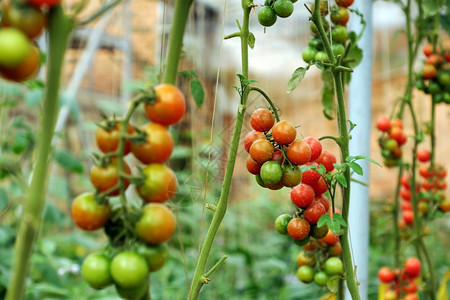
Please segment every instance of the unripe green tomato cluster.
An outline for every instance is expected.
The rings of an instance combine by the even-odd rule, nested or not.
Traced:
[[[266,1],[265,5],[260,8],[258,12],[258,20],[261,25],[265,27],[270,27],[276,23],[278,17],[282,18],[286,18],[293,14],[294,8],[294,3],[298,0],[292,1],[294,0],[270,0]]]
[[[423,51],[426,57],[422,70],[415,75],[415,85],[417,89],[421,90],[425,93],[433,96],[433,100],[436,103],[443,103],[450,104],[450,49],[445,49],[441,50],[438,46],[435,50],[431,44],[427,44],[424,48]]]
[[[330,10],[330,19],[333,25],[331,26],[332,48],[333,55],[336,57],[345,55],[345,45],[348,39],[348,32],[346,26],[350,16],[348,8],[354,1],[336,1],[337,5],[333,5]],[[329,63],[330,59],[324,48],[321,40],[319,36],[319,31],[315,24],[311,20],[310,25],[310,29],[314,36],[309,40],[308,45],[302,52],[302,57],[305,62],[310,63],[314,61],[319,61],[325,63]],[[328,7],[328,1],[320,1],[320,12],[323,28],[326,34],[330,29],[330,23],[327,18],[329,12]],[[311,6],[311,10],[314,11],[314,6]]]

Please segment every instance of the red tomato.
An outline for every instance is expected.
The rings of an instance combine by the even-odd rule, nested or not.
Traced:
[[[36,46],[32,46],[32,48],[27,57],[20,63],[14,67],[0,67],[0,75],[4,78],[12,81],[19,82],[34,78],[37,75],[40,68],[40,51]]]
[[[30,4],[41,7],[45,5],[50,7],[55,6],[61,2],[61,0],[27,0]]]
[[[323,165],[328,173],[334,170],[334,164],[336,163],[336,159],[335,155],[331,152],[327,150],[324,150],[320,156],[316,161],[319,164]]]
[[[413,257],[409,257],[405,262],[404,269],[410,278],[416,278],[420,275],[421,269],[421,263],[418,258]]]
[[[382,116],[377,119],[377,127],[380,131],[384,132],[388,132],[389,131],[391,127],[390,120],[389,118],[385,116]]]
[[[321,175],[315,170],[311,169],[303,172],[302,182],[306,184],[308,184],[312,186],[316,184],[321,177]],[[314,166],[319,167],[319,165],[315,162],[309,162],[303,165],[305,166],[314,165]]]
[[[310,137],[306,137],[302,140],[305,142],[310,146],[311,150],[311,156],[310,161],[314,161],[318,158],[319,158],[322,152],[322,146],[319,140],[313,137],[309,136]]]
[[[256,141],[255,141],[250,148],[249,152],[252,159],[257,162],[257,163],[262,164],[272,158],[274,152],[274,148],[272,144],[266,139],[260,139]]]
[[[145,104],[145,112],[149,120],[156,123],[166,126],[172,125],[178,122],[184,116],[186,109],[186,103],[185,98],[183,94],[176,86],[169,84],[161,84],[154,87],[157,97],[156,102],[151,105]]]
[[[249,152],[251,146],[256,140],[261,139],[266,139],[264,133],[257,131],[253,130],[249,132],[248,132],[244,138],[244,147],[247,152]]]
[[[158,163],[162,163],[166,161],[170,156],[173,150],[174,144],[173,139],[171,134],[166,127],[156,123],[149,123],[139,128],[147,133],[147,141],[143,144],[139,144],[131,143],[131,150],[135,157],[143,163],[145,164]]]
[[[90,178],[91,182],[96,190],[100,192],[104,192],[116,186],[119,182],[119,167],[117,158],[113,158],[108,166],[102,167],[94,165],[90,172]],[[131,170],[128,164],[123,160],[123,169],[126,174],[131,175]],[[108,194],[111,196],[116,196],[120,194],[120,190],[117,189]],[[130,182],[125,178],[123,181],[125,191],[128,187]]]
[[[12,5],[6,1],[3,7],[3,14],[1,22],[3,26],[13,27],[18,29],[28,36],[28,38],[32,40],[39,36],[42,32],[46,24],[46,17],[42,10],[38,7],[32,6],[26,3],[21,3],[13,2]]]
[[[319,240],[329,246],[332,246],[339,242],[339,237],[334,235],[334,234],[329,228],[327,235],[323,238]]]
[[[417,159],[421,162],[428,162],[430,160],[431,154],[429,150],[425,149],[419,149],[417,152]]]
[[[287,150],[287,157],[291,163],[295,164],[296,165],[302,165],[310,161],[311,155],[311,149],[309,145],[305,142],[303,141],[295,141],[290,144],[290,145]]]
[[[176,223],[175,218],[171,210],[166,206],[160,203],[151,203],[143,206],[143,213],[141,217],[136,224],[136,233],[141,239],[147,243],[154,244],[159,244],[164,242],[168,240],[172,235],[175,230]]]
[[[273,126],[272,131],[272,136],[275,141],[280,145],[287,145],[291,143],[295,140],[297,132],[293,125],[288,122],[284,120],[278,122]]]
[[[322,215],[326,214],[326,210],[324,206],[318,201],[314,201],[305,209],[304,213],[305,219],[311,224],[317,224],[318,221]]]
[[[254,111],[251,116],[251,125],[256,131],[265,132],[270,130],[274,124],[275,123],[275,119],[273,115],[268,109],[261,108]]]
[[[145,182],[141,185],[137,186],[137,190],[141,198],[146,202],[164,202],[170,199],[175,193],[177,189],[178,185],[177,179],[174,173],[168,166],[161,164],[151,164],[146,166],[142,171],[145,176]]]
[[[96,140],[98,148],[104,153],[113,152],[117,150],[120,142],[120,133],[122,126],[121,122],[117,122],[112,128],[106,128],[98,127],[96,134]],[[131,149],[131,144],[129,140],[126,139],[124,147],[124,155],[128,154]],[[132,125],[128,123],[127,130],[127,134],[133,134],[135,131]],[[102,125],[105,126],[105,124]]]
[[[259,164],[252,159],[251,156],[248,156],[246,161],[246,165],[247,169],[251,174],[258,175],[260,174],[261,166],[263,166]]]
[[[291,201],[297,206],[302,208],[305,207],[309,206],[313,201],[315,197],[314,191],[312,187],[311,186],[307,184],[301,183],[293,188],[290,195]]]
[[[293,218],[288,224],[287,229],[289,236],[296,240],[302,240],[308,237],[310,230],[310,226],[309,222],[304,219],[297,218]]]
[[[80,195],[74,199],[71,208],[71,213],[72,219],[77,226],[82,229],[87,231],[91,231],[99,229],[103,227],[111,216],[111,209],[108,203],[102,204],[98,204],[94,198],[94,194],[90,193],[86,193]]]

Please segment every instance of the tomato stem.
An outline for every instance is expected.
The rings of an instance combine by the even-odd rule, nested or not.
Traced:
[[[43,112],[41,120],[42,124],[37,152],[37,159],[30,186],[26,194],[15,247],[15,254],[12,272],[6,296],[6,300],[12,300],[23,299],[24,288],[27,277],[28,265],[35,241],[41,225],[43,209],[45,204],[45,196],[47,185],[49,159],[56,121],[59,110],[59,92],[61,73],[65,50],[70,34],[74,27],[74,21],[65,15],[61,5],[58,5],[51,9],[48,16],[48,32],[49,36],[47,74]]]
[[[186,25],[191,5],[193,2],[193,0],[176,0],[174,10],[173,20],[169,38],[168,53],[166,61],[166,66],[163,75],[162,79],[162,83],[175,84],[178,68],[179,60],[182,48],[183,38]]]
[[[248,86],[242,91],[240,104],[238,108],[236,121],[232,137],[231,146],[228,156],[225,175],[219,200],[213,218],[209,227],[202,245],[194,275],[192,280],[188,298],[190,300],[197,299],[201,288],[205,284],[204,277],[207,260],[218,229],[225,215],[227,208],[229,195],[234,168],[242,129],[248,95],[251,89]],[[242,71],[243,78],[248,78],[248,57],[249,21],[252,4],[252,0],[242,0],[243,18],[243,23],[240,29],[241,47]]]

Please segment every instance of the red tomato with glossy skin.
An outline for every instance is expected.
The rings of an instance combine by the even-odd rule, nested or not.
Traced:
[[[94,165],[90,172],[90,179],[92,184],[96,190],[99,190],[99,192],[104,192],[115,186],[119,183],[119,167],[117,158],[112,158],[110,164],[105,167],[102,167]],[[123,160],[123,169],[126,174],[131,175],[131,170],[128,164]],[[117,189],[110,193],[109,192],[109,196],[116,196],[120,194],[120,190]],[[129,182],[125,177],[123,181],[125,191],[128,188]]]
[[[254,111],[251,116],[251,125],[254,130],[262,132],[266,132],[270,130],[273,126],[275,122],[275,119],[273,115],[268,109],[261,108]]]
[[[142,210],[143,214],[142,215],[136,224],[135,227],[137,235],[145,242],[151,244],[159,244],[169,240],[175,230],[176,224],[175,218],[172,212],[168,207],[163,204],[159,203],[151,203],[144,206]]]
[[[259,164],[252,159],[251,156],[248,156],[246,161],[246,165],[247,169],[251,174],[258,175],[260,174],[261,166],[263,166]]]
[[[275,141],[280,145],[287,145],[291,143],[295,140],[297,134],[296,130],[292,124],[284,120],[278,122],[273,126],[272,131],[272,136]]]
[[[284,162],[284,158],[283,154],[281,150],[275,148],[275,150],[273,154],[271,160],[273,161],[277,161],[281,166]]]
[[[146,202],[157,202],[161,203],[166,201],[170,199],[175,193],[177,189],[178,185],[177,179],[174,172],[167,166],[162,164],[151,164],[146,166],[142,171],[145,176],[145,180],[143,184],[136,187],[139,195]]]
[[[120,133],[122,126],[121,122],[117,122],[113,128],[107,130],[99,126],[96,132],[96,140],[98,148],[104,153],[108,153],[113,152],[117,150],[120,142]],[[124,155],[127,155],[131,150],[131,142],[127,139],[124,146]],[[135,131],[132,125],[128,123],[127,128],[127,134],[132,135]]]
[[[146,260],[142,256],[135,252],[129,251],[124,251],[119,253],[112,259],[110,268],[111,276],[115,283],[120,287],[129,289],[138,287],[145,283],[147,279],[149,271]]]
[[[390,120],[389,118],[385,116],[382,116],[377,119],[377,124],[376,124],[378,129],[383,132],[387,132],[389,131],[391,127]]]
[[[319,140],[316,138],[309,136],[307,137],[306,137],[302,140],[305,142],[310,146],[311,150],[311,156],[310,160],[311,162],[317,160],[315,159],[319,158],[322,152],[322,146]]]
[[[72,219],[77,226],[82,229],[88,231],[93,231],[102,228],[107,222],[111,215],[111,210],[110,206],[108,202],[104,204],[98,204],[94,198],[94,194],[90,193],[86,193],[80,195],[74,199],[71,208],[71,215]]]
[[[42,7],[43,6],[47,6],[51,7],[55,6],[61,2],[61,0],[27,0],[28,2],[29,3],[33,5]]]
[[[439,209],[443,212],[445,213],[450,211],[450,200],[448,199],[446,199],[442,201],[439,204]]]
[[[342,7],[346,7],[346,8],[352,5],[354,1],[355,0],[337,0],[335,1],[337,5]]]
[[[302,181],[303,183],[311,185],[311,186],[316,184],[321,177],[321,176],[316,170],[310,169],[311,170],[304,171],[303,174]],[[305,166],[315,165],[318,169],[319,165],[315,162],[309,162],[304,165]]]
[[[343,7],[335,7],[337,6],[331,8],[330,18],[333,23],[337,25],[346,25],[349,19],[350,15],[349,11],[347,8]]]
[[[13,2],[13,4],[7,3],[3,5],[2,25],[4,26],[13,27],[18,29],[28,36],[28,38],[32,40],[39,36],[42,32],[46,24],[46,19],[45,15],[41,9],[34,6],[29,5],[25,3],[19,3]]]
[[[147,118],[151,121],[158,124],[166,126],[172,125],[180,121],[180,119],[184,116],[186,109],[186,103],[185,98],[182,92],[175,86],[171,84],[160,84],[154,87],[157,97],[156,102],[151,105],[147,104],[144,105]]]
[[[431,154],[429,150],[425,149],[419,149],[417,152],[417,159],[421,162],[428,162],[430,160],[431,156]]]
[[[420,275],[421,269],[421,264],[420,260],[414,257],[410,257],[405,261],[404,268],[405,272],[407,273],[410,278],[416,278]]]
[[[381,268],[380,269],[378,272],[378,277],[382,283],[389,283],[395,280],[395,273],[389,268],[385,266]]]
[[[171,133],[167,129],[167,128],[159,124],[153,123],[149,123],[141,127],[141,130],[146,132],[147,136],[147,141],[143,144],[139,144],[131,143],[131,151],[137,159],[141,161],[144,164],[158,163],[162,163],[166,161],[170,156],[173,150],[174,144],[173,139]]]
[[[413,209],[411,202],[403,201],[401,205],[401,209],[404,211],[412,211]]]
[[[412,210],[405,210],[407,211],[403,211],[403,220],[404,220],[406,224],[411,225],[414,223],[414,215]]]
[[[316,161],[319,164],[323,165],[328,173],[334,170],[334,165],[332,165],[336,163],[336,158],[334,154],[330,151],[326,150],[324,150],[320,156]]]
[[[274,153],[274,148],[272,144],[266,139],[261,139],[256,141],[255,141],[250,148],[249,154],[253,160],[260,164],[262,164],[267,161],[271,159]]]
[[[326,214],[326,210],[324,206],[318,201],[314,201],[305,209],[304,213],[305,219],[311,224],[317,224],[318,221],[322,215]]]
[[[36,46],[32,46],[32,50],[31,50],[26,58],[18,65],[14,67],[0,67],[0,75],[5,79],[17,82],[21,82],[33,78],[37,75],[40,68],[40,51]]]
[[[313,201],[315,197],[314,191],[312,187],[311,186],[307,184],[301,183],[293,188],[290,195],[291,201],[297,206],[303,208],[309,206]]]
[[[316,197],[321,195],[327,192],[328,188],[326,183],[322,176],[320,177],[318,181],[314,184],[310,186],[313,188]],[[328,212],[328,209],[327,210]]]
[[[314,200],[315,201],[316,201],[322,204],[327,212],[328,210],[329,212],[330,207],[330,203],[328,199],[325,195],[321,194],[323,195],[316,196]]]
[[[310,226],[309,222],[304,219],[297,218],[293,218],[288,224],[287,229],[288,235],[294,239],[297,240],[302,240],[306,238],[309,235],[310,231]]]
[[[302,165],[310,161],[311,155],[311,149],[309,145],[305,142],[303,141],[295,141],[291,143],[291,144],[287,149],[287,157],[291,163],[295,164],[296,165]]]
[[[248,132],[244,138],[244,147],[247,152],[249,152],[251,146],[256,140],[261,139],[266,139],[264,133],[257,131],[253,130],[249,132]]]

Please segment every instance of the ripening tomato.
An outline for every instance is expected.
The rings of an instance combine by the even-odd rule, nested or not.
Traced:
[[[310,255],[303,251],[301,251],[297,256],[296,261],[298,266],[300,267],[304,265],[309,265],[311,266],[315,264],[315,260],[314,256]]]
[[[180,121],[180,119],[184,116],[186,109],[186,103],[185,98],[182,92],[175,86],[171,84],[160,84],[154,87],[157,97],[156,102],[150,105],[146,104],[144,105],[147,118],[151,121],[162,125],[167,126],[172,125]]]
[[[32,6],[25,2],[21,3],[15,1],[11,3],[6,2],[3,6],[3,13],[1,22],[4,26],[17,28],[18,29],[28,36],[28,38],[32,40],[39,36],[42,32],[46,24],[46,17],[42,10],[38,7]]]
[[[313,169],[310,169],[303,172],[302,182],[306,184],[313,185],[315,185],[321,177],[321,176],[317,171]],[[303,165],[306,166],[314,166],[317,168],[319,167],[318,163],[314,162],[309,162]]]
[[[289,236],[296,240],[302,240],[309,236],[310,230],[310,225],[308,221],[304,219],[297,218],[293,218],[288,224],[287,229]]]
[[[146,259],[150,272],[155,272],[162,268],[166,262],[168,258],[168,254],[169,248],[166,243],[162,243],[157,245],[141,245],[138,247],[137,252]]]
[[[176,223],[175,218],[172,212],[168,207],[163,204],[159,203],[151,203],[146,205],[142,208],[143,214],[137,222],[135,226],[136,232],[141,239],[147,243],[152,244],[159,244],[164,242],[168,240],[172,235],[175,230]]]
[[[145,180],[142,185],[138,185],[137,188],[138,193],[142,199],[146,202],[158,202],[162,203],[170,199],[174,195],[176,191],[178,186],[177,179],[174,172],[167,166],[162,164],[151,164],[146,166],[142,171],[145,176]]]
[[[337,236],[329,229],[327,235],[323,238],[319,240],[329,246],[333,246],[334,245],[338,242],[339,242],[339,237]]]
[[[283,168],[283,174],[282,179],[281,179],[284,186],[289,187],[294,187],[301,183],[302,177],[302,172],[298,166],[290,165],[284,165]]]
[[[313,188],[310,185],[302,183],[293,188],[290,195],[291,201],[297,206],[303,208],[309,206],[313,201],[315,196]]]
[[[247,169],[251,174],[258,175],[260,174],[261,168],[262,165],[259,164],[252,159],[251,156],[248,156],[246,161],[246,165]]]
[[[323,227],[318,227],[317,225],[313,224],[312,226],[311,224],[310,236],[316,239],[320,239],[324,237],[325,237],[328,232],[328,226],[326,225],[321,226]]]
[[[414,223],[414,214],[412,210],[405,210],[407,211],[403,211],[403,220],[404,220],[406,224],[411,225]]]
[[[389,118],[385,116],[382,116],[377,119],[377,127],[380,131],[384,132],[388,132],[389,131],[391,127],[390,120]]]
[[[96,140],[98,148],[104,153],[108,153],[113,152],[117,150],[120,142],[120,134],[122,125],[118,120],[115,125],[109,126],[105,124],[100,124],[104,127],[98,127],[96,133]],[[129,140],[125,140],[123,155],[127,155],[131,150],[131,143]],[[128,123],[126,133],[130,135],[134,133],[135,131],[132,125]]]
[[[341,255],[342,251],[342,247],[340,242],[337,242],[337,243],[329,247],[329,256],[334,256],[339,257]]]
[[[275,221],[275,228],[278,233],[285,235],[287,234],[287,228],[288,224],[292,218],[293,217],[288,214],[283,214],[279,216],[278,216],[276,220]]]
[[[247,152],[249,152],[251,146],[256,140],[261,139],[266,139],[264,133],[257,131],[253,130],[249,132],[248,132],[244,138],[244,147]]]
[[[264,132],[269,131],[275,123],[275,119],[273,115],[269,110],[264,108],[261,108],[254,111],[251,116],[251,125],[253,129],[257,131]]]
[[[119,184],[119,163],[118,159],[114,157],[107,166],[103,167],[98,166],[94,165],[90,172],[90,178],[91,182],[95,189],[100,192],[104,192]],[[131,170],[128,164],[124,161],[122,161],[123,165],[123,170],[125,174],[131,175]],[[129,181],[125,178],[123,179],[124,191],[129,187]],[[120,194],[120,189],[117,189],[108,194],[111,196],[116,196]]]
[[[428,162],[430,160],[431,154],[429,150],[427,149],[419,149],[417,152],[417,159],[421,162]]]
[[[321,195],[328,191],[328,187],[325,180],[324,181],[323,177],[320,177],[318,181],[314,184],[310,186],[313,188],[316,197]],[[328,212],[328,209],[327,210]]]
[[[320,142],[317,138],[310,136],[306,137],[302,140],[305,142],[310,146],[311,150],[311,156],[310,160],[311,162],[317,160],[315,159],[319,158],[322,152],[322,146]]]
[[[33,5],[42,7],[43,6],[47,6],[52,7],[57,5],[62,1],[60,0],[27,0],[29,3]]]
[[[330,18],[333,23],[337,25],[346,25],[349,19],[350,15],[349,11],[348,9],[344,7],[335,6],[331,8],[331,11]]]
[[[330,208],[330,203],[328,198],[324,195],[323,194],[319,195],[316,195],[314,201],[316,201],[322,204],[327,212]]]
[[[295,164],[296,165],[302,165],[310,161],[311,155],[311,149],[309,145],[305,142],[303,141],[295,141],[291,143],[287,149],[287,157],[291,163]]]
[[[32,45],[27,36],[18,29],[14,28],[0,28],[0,66],[5,67],[12,68],[17,66],[23,62],[27,57],[32,49]]]
[[[354,1],[355,0],[337,0],[335,1],[338,6],[344,7],[348,7],[352,5]]]
[[[437,72],[437,71],[434,65],[429,64],[425,64],[422,70],[423,76],[426,79],[431,79],[435,77]]]
[[[429,44],[425,45],[423,49],[423,51],[424,55],[428,57],[434,53],[436,53],[440,53],[440,49],[437,45],[436,50],[435,52],[433,50],[433,46],[430,42]]]
[[[305,209],[304,213],[305,219],[311,224],[317,224],[318,221],[322,215],[326,214],[326,210],[324,206],[318,201],[314,201]]]
[[[320,156],[316,161],[319,164],[323,165],[328,173],[334,170],[334,165],[336,162],[336,158],[334,154],[330,151],[326,150],[324,150]]]
[[[24,58],[21,63],[14,67],[0,67],[0,75],[5,79],[17,82],[21,82],[30,79],[34,78],[38,73],[40,66],[40,51],[36,46],[32,46],[32,48],[27,57]]]
[[[72,219],[77,226],[82,229],[87,231],[91,231],[96,230],[103,227],[111,216],[111,209],[108,202],[104,204],[98,204],[94,198],[94,194],[90,193],[84,193],[75,198],[72,204],[71,209],[71,215]]]
[[[252,144],[250,148],[249,153],[252,159],[258,163],[261,164],[265,163],[267,161],[271,160],[272,156],[274,152],[274,148],[272,144],[266,139],[261,139],[257,140]]]
[[[158,163],[162,163],[166,161],[170,156],[173,150],[174,144],[173,139],[171,134],[166,127],[156,123],[149,123],[139,128],[147,134],[147,141],[142,144],[131,143],[131,150],[134,156],[144,164]]]
[[[284,120],[283,120],[279,122],[278,122],[273,126],[272,131],[272,136],[275,141],[280,145],[287,145],[291,143],[295,140],[297,132],[296,131],[295,127],[290,123]]]

